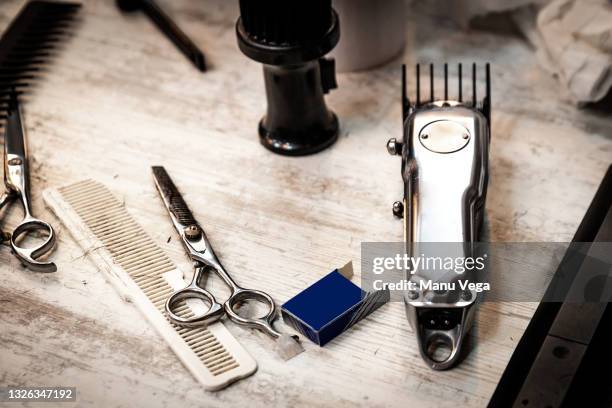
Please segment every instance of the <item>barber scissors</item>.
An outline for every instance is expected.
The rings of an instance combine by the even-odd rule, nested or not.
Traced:
[[[237,324],[258,329],[276,339],[280,337],[280,333],[273,328],[273,322],[277,315],[277,311],[274,301],[268,294],[258,290],[245,289],[236,284],[217,257],[204,231],[194,218],[190,210],[164,168],[159,166],[153,166],[152,170],[157,189],[168,211],[173,224],[181,239],[188,256],[194,261],[195,272],[192,281],[188,286],[173,293],[168,299],[165,305],[165,310],[172,322],[180,326],[187,327],[205,326],[221,319],[224,315]],[[216,273],[229,287],[231,291],[230,297],[222,304],[218,303],[214,296],[208,290],[201,286],[205,281],[206,274],[210,271]],[[206,313],[190,317],[180,317],[173,312],[182,300],[197,299],[210,305]],[[266,316],[258,318],[249,318],[240,316],[235,310],[241,303],[249,300],[260,302],[267,305],[268,309]]]
[[[29,174],[26,138],[16,93],[12,91],[10,96],[8,112],[5,126],[4,147],[4,180],[6,191],[0,195],[0,209],[14,200],[21,201],[24,217],[11,234],[5,234],[15,255],[27,268],[41,272],[54,272],[58,269],[53,262],[42,261],[36,260],[53,249],[55,242],[55,234],[51,225],[32,216],[29,189]],[[46,239],[38,246],[25,248],[19,245],[30,231],[38,231],[46,235]]]

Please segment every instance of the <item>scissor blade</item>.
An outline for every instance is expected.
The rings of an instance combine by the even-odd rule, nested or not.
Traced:
[[[26,153],[25,133],[23,127],[18,100],[14,92],[13,92],[9,101],[8,114],[6,121],[4,142],[5,144],[5,161],[10,155],[12,159],[16,158],[21,159],[24,163],[27,158]]]
[[[161,197],[177,228],[180,228],[179,232],[181,232],[185,227],[193,225],[198,225],[191,212],[177,188],[163,166],[153,166],[152,169],[155,182]]]

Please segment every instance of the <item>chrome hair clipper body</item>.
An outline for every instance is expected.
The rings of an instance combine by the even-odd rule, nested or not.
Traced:
[[[402,143],[392,138],[387,145],[390,154],[402,156],[402,174],[405,188],[403,202],[396,202],[393,207],[394,215],[404,218],[406,253],[411,257],[431,255],[465,259],[474,256],[474,248],[483,219],[488,179],[488,156],[490,136],[490,93],[489,64],[486,65],[486,96],[480,103],[476,98],[476,64],[473,65],[473,97],[471,101],[462,101],[461,68],[459,64],[459,90],[457,100],[448,99],[448,68],[444,65],[444,99],[436,100],[434,94],[433,65],[430,65],[430,99],[423,103],[420,99],[420,70],[417,64],[416,103],[412,104],[407,98],[405,65],[402,72],[402,93],[404,137]],[[414,282],[416,289],[405,291],[404,297],[408,319],[416,333],[421,356],[432,369],[441,370],[452,367],[459,361],[462,348],[474,317],[477,291],[469,289],[462,289],[459,280],[470,281],[473,271],[467,270],[462,273],[435,268],[418,267],[407,273],[407,280]],[[429,281],[443,288],[420,284]]]

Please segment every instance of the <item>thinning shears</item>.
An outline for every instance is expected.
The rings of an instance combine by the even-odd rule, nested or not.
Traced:
[[[187,253],[194,262],[195,271],[191,283],[184,288],[177,291],[169,297],[165,305],[165,309],[170,319],[179,326],[188,327],[204,326],[217,321],[225,315],[231,320],[237,324],[261,330],[276,339],[282,335],[272,327],[277,314],[277,310],[274,301],[267,293],[257,290],[245,289],[237,285],[218,259],[204,231],[194,218],[190,210],[164,168],[159,166],[152,167],[155,184]],[[231,296],[221,305],[210,292],[202,286],[209,271],[216,273],[231,290]],[[176,315],[175,311],[185,300],[196,299],[210,305],[206,313],[190,317],[183,317]],[[235,311],[243,302],[256,301],[268,306],[267,312],[262,318],[250,318],[241,316]]]
[[[15,200],[19,200],[23,207],[24,217],[11,234],[5,234],[15,255],[27,268],[41,272],[54,272],[58,269],[53,262],[41,261],[37,259],[51,251],[55,243],[55,234],[52,226],[48,223],[33,217],[30,203],[29,184],[29,173],[26,138],[16,93],[12,92],[10,98],[4,138],[4,180],[6,191],[0,195],[0,209]],[[20,246],[27,234],[33,231],[38,231],[47,236],[40,245],[33,247],[24,247]]]

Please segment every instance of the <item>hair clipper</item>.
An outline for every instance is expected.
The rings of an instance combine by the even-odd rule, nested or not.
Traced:
[[[404,183],[404,201],[394,203],[393,211],[396,216],[403,217],[407,256],[414,257],[443,253],[451,257],[472,257],[483,219],[488,179],[488,161],[490,138],[490,68],[486,63],[486,92],[482,101],[477,101],[476,64],[472,65],[472,99],[464,101],[462,93],[462,79],[461,64],[458,65],[458,98],[449,98],[448,67],[444,64],[444,98],[436,99],[434,91],[433,63],[430,67],[430,94],[426,101],[421,101],[420,66],[416,66],[416,103],[411,103],[407,96],[405,66],[402,67],[402,87],[403,141],[389,140],[387,147],[390,154],[403,156],[401,169]],[[471,289],[461,289],[460,280],[469,280],[473,271],[467,270],[462,273],[434,268],[420,267],[408,272],[407,280],[414,282],[417,289],[404,291],[407,317],[416,333],[421,356],[430,367],[437,370],[449,369],[460,360],[466,337],[473,321],[478,292]]]

